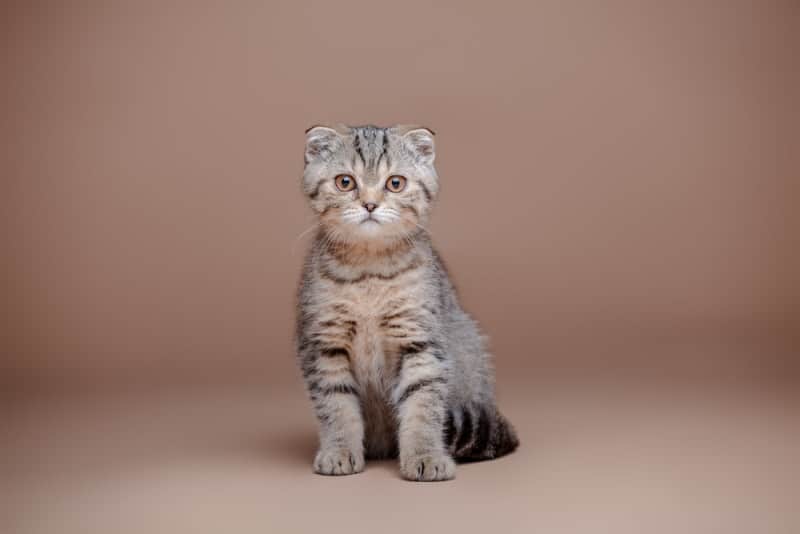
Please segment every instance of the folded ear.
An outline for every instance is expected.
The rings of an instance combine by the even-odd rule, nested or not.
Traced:
[[[432,164],[435,158],[435,153],[434,132],[428,128],[418,127],[407,131],[403,136],[404,141],[413,154],[421,161],[428,164]]]
[[[329,159],[331,155],[341,146],[341,139],[338,133],[332,128],[324,126],[314,126],[306,130],[305,163],[307,164],[312,161]]]

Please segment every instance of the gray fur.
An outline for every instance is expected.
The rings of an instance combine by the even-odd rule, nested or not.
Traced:
[[[305,263],[299,293],[296,341],[298,358],[319,423],[320,446],[313,469],[321,474],[350,474],[363,470],[365,457],[399,457],[401,474],[410,480],[445,480],[455,476],[455,460],[487,460],[513,451],[519,443],[513,429],[495,407],[490,356],[475,321],[460,307],[453,284],[424,227],[438,191],[433,132],[424,128],[397,126],[389,128],[367,127],[314,127],[307,132],[303,187],[320,225]],[[351,192],[341,192],[334,183],[335,177],[344,173],[355,178],[358,187]],[[407,179],[405,190],[395,194],[384,187],[389,176],[401,175]],[[370,214],[363,204],[376,203],[378,207]]]

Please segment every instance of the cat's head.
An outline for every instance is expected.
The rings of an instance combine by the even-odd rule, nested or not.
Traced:
[[[388,242],[408,237],[419,231],[425,224],[433,202],[438,192],[438,180],[434,165],[434,133],[427,128],[408,126],[397,126],[382,128],[372,126],[350,127],[335,127],[315,126],[306,131],[305,166],[303,178],[303,189],[319,219],[321,226],[336,240],[350,242],[369,240],[382,240]]]

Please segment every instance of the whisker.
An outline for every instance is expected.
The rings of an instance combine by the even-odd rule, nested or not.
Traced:
[[[290,253],[292,256],[295,254],[297,245],[300,239],[319,226],[321,222],[316,221],[313,225],[302,232],[294,239],[291,246]]]
[[[403,220],[411,223],[414,224],[421,229],[427,233],[427,234],[432,235],[432,234],[429,229],[422,225],[411,219],[406,218],[402,218]]]

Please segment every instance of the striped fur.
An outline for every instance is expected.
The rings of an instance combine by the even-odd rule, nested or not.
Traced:
[[[495,458],[513,451],[518,444],[514,429],[495,407],[490,357],[476,323],[462,309],[443,263],[435,251],[424,225],[439,189],[435,170],[433,132],[424,128],[367,126],[354,128],[314,127],[307,132],[303,188],[320,224],[305,263],[299,293],[296,340],[298,358],[319,423],[320,446],[313,469],[321,474],[348,474],[362,471],[365,457],[399,457],[401,474],[410,480],[445,480],[455,476],[455,460],[471,461]],[[358,185],[353,191],[341,192],[334,183],[336,175],[352,175]],[[384,185],[393,174],[407,178],[405,189],[393,194]],[[378,205],[371,213],[363,207],[367,202]]]

